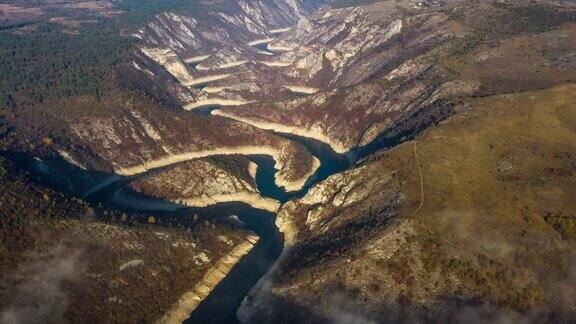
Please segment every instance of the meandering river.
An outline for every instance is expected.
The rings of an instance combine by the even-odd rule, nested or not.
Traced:
[[[121,177],[86,197],[89,202],[101,204],[110,208],[117,208],[137,212],[145,211],[163,217],[178,217],[195,214],[208,219],[236,215],[245,224],[247,228],[258,235],[260,239],[253,249],[240,261],[193,312],[186,323],[237,323],[236,312],[246,295],[269,270],[283,250],[283,238],[275,224],[276,214],[261,210],[240,202],[222,203],[202,208],[182,206],[165,200],[150,197],[131,191],[128,187],[129,183],[145,174],[140,174],[135,176]],[[279,135],[301,144],[307,148],[311,154],[320,160],[321,165],[309,179],[301,190],[287,193],[283,188],[277,186],[274,177],[276,171],[273,158],[267,155],[248,155],[247,157],[258,165],[256,176],[256,184],[262,196],[273,198],[283,203],[287,201],[304,195],[310,187],[332,175],[347,169],[357,158],[372,154],[375,150],[392,145],[390,141],[381,141],[358,154],[341,155],[337,153],[327,144],[320,141],[291,134],[276,133]],[[59,178],[57,169],[65,170],[71,167],[60,165],[56,168],[52,168],[47,163],[23,154],[2,154],[17,161],[19,165],[35,173],[53,173],[52,178]],[[218,107],[210,106],[195,112],[201,115],[209,115],[211,110]],[[115,195],[122,197],[120,205],[114,198]]]
[[[275,225],[275,214],[254,208],[244,203],[222,203],[202,208],[188,208],[130,191],[127,186],[134,177],[121,180],[101,189],[90,197],[94,201],[113,207],[120,208],[136,209],[136,206],[158,215],[165,216],[182,216],[188,213],[198,214],[208,218],[213,217],[227,217],[235,214],[246,226],[250,230],[258,235],[260,239],[253,249],[230,271],[226,277],[194,311],[186,323],[236,323],[236,312],[245,296],[267,272],[271,268],[283,249],[283,239]],[[289,134],[280,135],[303,144],[309,151],[321,161],[321,165],[300,191],[287,193],[284,189],[277,186],[274,180],[275,171],[273,158],[266,155],[249,155],[248,158],[257,164],[256,183],[261,195],[285,202],[290,199],[303,195],[311,186],[333,174],[343,170],[349,166],[350,162],[345,156],[336,153],[326,144],[318,141]],[[125,205],[119,205],[112,200],[113,196],[119,192],[122,196]],[[207,112],[198,112],[204,116]]]
[[[227,276],[198,307],[185,323],[237,323],[236,312],[244,298],[250,290],[272,266],[282,251],[283,245],[283,239],[275,225],[275,214],[255,209],[238,203],[234,211],[248,228],[260,236],[260,240],[253,250],[241,260]],[[343,170],[349,166],[350,162],[345,156],[337,154],[326,144],[318,141],[289,134],[280,134],[285,137],[303,144],[309,151],[321,161],[321,166],[300,191],[288,193],[276,185],[274,178],[275,171],[273,159],[268,156],[260,155],[249,156],[251,160],[258,164],[258,170],[256,176],[256,183],[262,195],[284,202],[292,198],[303,195],[311,186],[333,174]],[[233,206],[230,203],[227,207]]]

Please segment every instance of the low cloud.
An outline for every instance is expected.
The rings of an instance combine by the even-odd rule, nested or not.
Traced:
[[[494,226],[487,230],[483,230],[483,224],[489,220],[480,213],[470,210],[456,211],[458,210],[445,210],[435,214],[434,218],[437,223],[438,231],[444,235],[448,235],[452,236],[456,239],[473,247],[478,251],[484,252],[492,257],[502,260],[507,258],[515,252],[514,248],[506,238],[503,232],[507,229]]]
[[[377,322],[362,314],[362,304],[358,301],[344,294],[337,293],[330,296],[328,301],[329,309],[327,310],[328,316],[333,323],[338,324],[377,324]]]
[[[67,251],[59,246],[46,255],[36,255],[32,256],[33,261],[30,266],[19,270],[15,276],[20,283],[11,289],[14,293],[12,303],[0,312],[0,324],[41,323],[62,323],[64,319],[64,314],[69,304],[69,297],[66,285],[79,279],[84,267],[81,261],[83,254],[82,250]]]

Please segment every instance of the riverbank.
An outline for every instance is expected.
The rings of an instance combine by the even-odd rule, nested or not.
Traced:
[[[219,75],[214,75],[196,78],[191,77],[187,80],[181,82],[182,84],[189,87],[193,87],[197,86],[224,79],[229,77],[232,74],[217,74]]]
[[[222,203],[230,203],[234,202],[243,203],[248,205],[255,209],[276,213],[281,205],[279,201],[275,199],[262,196],[259,192],[243,191],[226,194],[217,194],[210,196],[201,196],[190,198],[176,198],[150,197],[150,199],[144,199],[138,192],[134,193],[120,189],[113,194],[112,198],[112,202],[125,208],[142,211],[153,211],[174,212],[186,206],[200,208],[212,206]]]
[[[196,109],[203,108],[209,106],[238,106],[250,103],[249,101],[240,100],[236,100],[216,98],[209,99],[203,99],[186,104],[183,108],[188,111]],[[215,90],[221,90],[225,88],[220,89],[214,89],[213,93],[218,91]]]
[[[220,203],[233,202],[239,202],[248,204],[254,208],[276,213],[280,206],[280,202],[274,199],[262,196],[256,192],[250,192],[245,191],[229,194],[214,195],[209,197],[205,196],[185,199],[176,199],[172,202],[180,202],[185,205],[191,207],[206,207]]]
[[[286,181],[282,179],[275,177],[276,182],[279,187],[283,187],[287,192],[292,192],[297,191],[301,189],[305,186],[308,179],[312,177],[321,165],[320,160],[313,156],[313,160],[311,169],[298,180],[292,181]]]
[[[198,55],[200,56],[196,56],[184,59],[183,61],[188,64],[192,64],[199,63],[210,57],[212,55]]]
[[[320,89],[312,87],[302,86],[294,85],[290,85],[288,86],[284,86],[284,88],[285,88],[296,94],[311,95],[316,93],[320,91]]]
[[[197,65],[196,68],[197,70],[202,71],[214,70],[230,68],[239,66],[245,64],[249,62],[248,60],[244,60],[240,61],[235,61],[219,65],[213,66],[205,66],[202,64]]]
[[[269,33],[274,35],[275,34],[281,34],[288,31],[292,29],[292,27],[287,27],[283,28],[279,28],[270,30]]]
[[[221,148],[205,151],[200,151],[177,154],[168,156],[147,162],[143,164],[131,167],[121,168],[116,169],[115,173],[126,176],[130,176],[139,174],[162,167],[199,158],[202,158],[217,155],[266,155],[271,156],[275,162],[274,168],[278,171],[275,175],[275,182],[277,186],[285,188],[288,191],[296,191],[302,188],[308,179],[316,170],[320,166],[320,162],[317,158],[313,157],[313,163],[312,167],[307,173],[295,180],[291,180],[285,175],[285,171],[281,157],[281,152],[273,147],[259,146],[245,146],[233,148]]]
[[[229,89],[235,86],[233,85],[229,85],[227,86],[223,86],[213,87],[207,86],[202,89],[204,92],[212,94],[220,92],[226,89]]]
[[[162,324],[179,324],[186,320],[190,315],[212,291],[227,275],[240,260],[240,259],[251,251],[259,240],[258,236],[248,236],[247,241],[240,244],[236,247],[227,255],[218,260],[212,268],[205,274],[203,278],[193,289],[182,296],[176,305],[161,318],[157,323]]]
[[[267,50],[274,53],[283,53],[288,52],[294,50],[294,48],[290,47],[278,46],[270,44],[267,45]]]
[[[256,46],[264,44],[267,44],[275,40],[273,39],[275,38],[266,38],[264,39],[260,39],[252,41],[247,43],[248,46]]]
[[[260,63],[266,66],[271,67],[286,67],[292,65],[292,63],[288,62],[277,62],[261,61],[257,61]]]
[[[282,124],[264,121],[259,121],[248,118],[242,117],[220,110],[213,110],[212,114],[236,120],[264,130],[269,130],[281,133],[287,133],[318,140],[329,145],[336,153],[343,154],[349,151],[349,149],[340,144],[336,143],[327,136],[319,131],[315,131],[301,128],[300,127],[284,125]]]

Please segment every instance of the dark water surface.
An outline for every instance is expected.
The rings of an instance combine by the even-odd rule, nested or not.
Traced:
[[[213,104],[209,105],[206,105],[197,107],[192,110],[193,113],[203,116],[210,116],[212,112],[213,111],[221,108],[222,106],[220,105]]]
[[[253,47],[258,49],[262,51],[270,54],[273,55],[274,53],[269,50],[268,47],[268,43],[264,43],[262,44],[254,45]]]

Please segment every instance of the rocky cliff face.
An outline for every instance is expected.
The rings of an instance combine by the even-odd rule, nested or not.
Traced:
[[[26,123],[32,120],[42,120],[44,130],[35,136],[40,143],[37,149],[40,155],[52,150],[77,168],[87,170],[95,170],[130,175],[141,173],[147,170],[199,157],[214,155],[246,153],[268,154],[275,157],[279,183],[290,186],[293,182],[302,181],[301,175],[309,172],[313,165],[314,159],[303,146],[245,124],[232,121],[222,118],[205,118],[184,112],[171,111],[136,97],[127,98],[122,94],[118,93],[109,95],[105,105],[88,99],[81,99],[62,107],[59,116],[51,115],[40,116],[33,112],[25,112],[10,122],[18,127],[8,140],[11,147],[26,146],[25,142],[30,140],[29,135],[17,136],[29,132],[31,124]],[[74,111],[75,104],[83,104],[87,106],[100,106],[100,111],[87,110]],[[48,143],[42,142],[44,138],[55,138]],[[65,137],[67,141],[59,141]]]
[[[414,4],[385,1],[366,6],[328,9],[316,13],[305,10],[303,5],[295,5],[291,24],[279,29],[281,19],[272,12],[283,12],[273,3],[240,4],[234,15],[224,11],[210,11],[207,17],[196,14],[173,13],[161,15],[135,34],[149,45],[142,52],[165,69],[182,86],[191,88],[178,94],[185,108],[191,110],[213,105],[225,107],[212,113],[261,128],[304,135],[329,143],[337,151],[342,153],[367,145],[384,133],[401,125],[402,132],[411,133],[452,113],[447,103],[452,97],[474,94],[482,84],[478,80],[455,77],[439,66],[439,58],[455,40],[463,37],[453,13],[468,5],[457,2],[418,9],[413,8]],[[420,119],[415,123],[404,125],[408,119]],[[254,21],[259,21],[258,28],[253,27]],[[334,105],[344,109],[333,109]]]
[[[110,85],[119,91],[107,93],[105,102],[89,97],[50,101],[32,109],[24,109],[6,118],[19,132],[9,147],[34,148],[45,138],[73,138],[74,145],[55,140],[55,152],[82,168],[119,172],[147,167],[172,156],[233,147],[240,149],[249,143],[275,151],[280,165],[294,170],[281,170],[282,181],[296,183],[296,172],[310,174],[315,161],[309,155],[300,164],[295,157],[307,155],[303,149],[257,129],[274,130],[312,137],[328,143],[338,152],[348,152],[371,144],[410,135],[452,114],[453,102],[465,96],[520,90],[557,84],[571,79],[575,63],[570,51],[574,17],[569,6],[550,3],[526,4],[520,1],[486,2],[443,1],[431,3],[380,1],[359,6],[344,2],[337,8],[310,1],[270,1],[203,3],[193,10],[177,9],[156,15],[144,25],[135,27],[131,36],[140,40],[129,64],[121,66],[120,75],[110,76]],[[225,118],[198,118],[195,112],[220,107],[211,113]],[[55,127],[30,127],[39,121]],[[183,108],[191,113],[177,113],[166,108],[177,110]],[[41,108],[59,113],[39,114]],[[30,131],[35,138],[21,142],[20,137],[28,138]],[[74,111],[77,105],[91,108]],[[519,58],[514,66],[509,57]],[[527,49],[527,43],[535,44],[533,49]]]
[[[208,196],[219,194],[228,194],[243,191],[255,192],[257,190],[254,178],[257,166],[246,158],[241,156],[234,156],[227,159],[215,157],[195,160],[161,170],[153,172],[131,183],[131,187],[143,193],[156,196],[161,195],[169,197],[173,200],[180,198],[191,198],[205,194]]]
[[[299,19],[308,15],[314,10],[318,8],[321,2],[303,1],[277,1],[228,1],[224,4],[219,6],[204,5],[190,13],[181,13],[169,12],[159,15],[145,26],[139,29],[134,35],[152,45],[171,48],[182,57],[194,61],[194,58],[205,58],[209,61],[203,62],[203,66],[209,67],[240,60],[245,55],[256,57],[264,57],[250,50],[248,43],[255,40],[268,38],[276,32],[295,25]],[[215,56],[208,59],[206,55]]]
[[[516,91],[570,79],[567,73],[573,70],[574,60],[565,56],[564,64],[555,59],[543,61],[540,53],[520,49],[529,41],[542,49],[551,45],[556,53],[562,52],[561,47],[569,47],[570,41],[562,35],[572,34],[572,20],[569,8],[538,4],[537,7],[552,14],[550,23],[528,22],[536,13],[522,3],[513,1],[503,5],[454,1],[416,8],[410,2],[400,4],[390,1],[382,1],[372,5],[325,10],[301,20],[299,24],[270,43],[271,48],[285,48],[274,60],[287,64],[276,69],[274,80],[286,89],[292,86],[299,86],[306,98],[291,99],[287,93],[274,102],[258,103],[253,94],[245,94],[237,87],[226,88],[224,79],[218,85],[221,96],[245,96],[251,100],[250,109],[242,107],[225,107],[218,112],[258,127],[267,127],[278,130],[296,129],[332,145],[337,151],[344,152],[367,145],[379,137],[394,137],[400,134],[410,134],[451,114],[449,102],[459,97],[503,91],[502,83],[508,84],[507,91]],[[510,56],[511,52],[523,52],[528,58],[524,69],[492,61]],[[505,67],[505,71],[490,68],[478,69],[473,59],[474,55],[491,58],[491,64]],[[545,43],[538,37],[525,31],[531,29],[559,36],[558,41]],[[252,81],[248,73],[239,72],[237,79],[247,75],[245,82],[254,84],[267,99],[267,90]],[[517,16],[524,16],[525,26],[507,26],[505,22]],[[532,65],[527,61],[539,61],[547,72],[543,74]],[[480,12],[485,18],[469,24],[474,12]],[[492,41],[502,44],[488,51]],[[480,34],[487,35],[484,40],[477,39]],[[489,31],[489,25],[498,27]],[[510,39],[514,45],[507,45]]]
[[[447,16],[437,10],[423,12],[405,9],[405,5],[397,5],[391,2],[382,2],[371,6],[327,10],[314,14],[302,9],[297,10],[298,23],[293,19],[286,28],[273,30],[274,23],[261,18],[262,9],[241,9],[233,19],[218,11],[211,14],[219,17],[210,20],[172,15],[158,16],[150,29],[141,29],[137,35],[151,45],[142,51],[167,70],[181,84],[190,87],[191,103],[185,107],[192,109],[208,105],[239,106],[221,109],[222,115],[262,128],[284,131],[291,128],[304,134],[330,143],[337,151],[344,152],[371,142],[381,133],[409,117],[421,107],[438,105],[441,96],[433,96],[447,77],[433,67],[429,57],[412,63],[412,58],[422,56],[443,45],[454,34]],[[405,61],[413,69],[403,66],[403,80],[396,80],[392,75],[384,82],[364,82],[400,67]],[[470,93],[476,89],[473,83],[462,88],[461,92]],[[261,20],[260,29],[251,28],[251,21]],[[347,106],[334,112],[332,108],[335,102]],[[345,92],[332,90],[336,87],[352,87]],[[326,90],[308,99],[299,96],[313,94],[321,90]],[[186,62],[197,64],[194,68],[186,66]],[[210,22],[210,28],[204,26],[205,20]],[[259,49],[260,44],[266,46],[265,50]],[[343,124],[343,119],[353,123]],[[435,83],[426,82],[436,78]]]
[[[199,10],[167,12],[156,15],[147,25],[137,29],[131,37],[140,38],[139,48],[131,53],[130,62],[123,62],[107,77],[105,90],[98,96],[74,96],[60,100],[45,100],[42,104],[9,112],[6,120],[15,131],[3,142],[6,149],[27,151],[50,162],[55,156],[77,169],[131,175],[156,167],[195,158],[218,154],[253,153],[272,155],[276,161],[278,183],[290,190],[297,190],[307,180],[301,177],[309,175],[317,168],[317,162],[302,146],[251,126],[223,118],[202,117],[181,110],[183,106],[201,101],[197,106],[228,104],[238,105],[249,100],[235,94],[227,96],[213,96],[196,88],[231,75],[230,71],[191,73],[187,63],[214,55],[216,67],[227,64],[234,68],[234,57],[251,51],[259,59],[266,55],[256,53],[248,43],[277,33],[315,9],[318,5],[305,1],[258,1],[254,2],[231,2],[219,5],[201,4]],[[213,64],[206,61],[203,69],[210,69]],[[99,179],[92,179],[85,184],[89,187]],[[216,58],[233,55],[223,60]],[[247,89],[255,90],[250,84]]]
[[[237,155],[266,154],[275,159],[276,183],[289,191],[301,189],[320,164],[302,145],[271,132],[290,133],[327,142],[339,153],[363,153],[374,147],[407,141],[429,127],[433,129],[393,150],[370,156],[350,170],[333,176],[280,208],[277,224],[286,237],[287,249],[273,274],[247,300],[239,313],[244,321],[268,322],[385,321],[463,321],[468,319],[563,320],[574,314],[573,240],[574,142],[574,88],[557,86],[573,82],[576,71],[576,17],[573,5],[565,1],[359,1],[320,2],[311,0],[264,0],[256,1],[197,1],[193,10],[169,8],[146,18],[144,25],[123,25],[123,16],[112,9],[123,1],[108,2],[91,17],[120,24],[120,30],[103,29],[103,45],[134,42],[129,52],[122,52],[113,68],[99,70],[98,87],[77,93],[58,73],[27,93],[38,101],[24,106],[18,77],[13,98],[0,94],[3,115],[2,148],[31,154],[43,172],[66,183],[70,192],[92,192],[123,176],[145,176],[131,186],[142,193],[199,206],[232,199],[274,212],[279,205],[259,197],[246,159],[232,167]],[[138,321],[128,309],[141,309],[147,321],[162,315],[182,317],[174,296],[159,288],[175,283],[165,278],[193,278],[188,286],[172,287],[186,310],[195,305],[232,265],[255,241],[247,232],[222,224],[203,223],[194,218],[184,220],[198,226],[192,234],[125,226],[144,222],[111,212],[113,225],[79,220],[46,220],[9,230],[1,238],[18,238],[3,245],[2,254],[14,261],[1,270],[7,274],[28,257],[19,252],[48,244],[60,236],[87,240],[101,258],[93,260],[81,291],[97,291],[127,321]],[[79,39],[91,45],[91,20],[56,19],[56,33],[90,36]],[[80,65],[66,76],[82,85],[91,57],[54,63]],[[46,31],[34,23],[1,35],[35,35]],[[7,193],[7,219],[24,204]],[[35,71],[45,54],[28,59],[19,71]],[[54,82],[61,86],[61,97],[41,97]],[[139,286],[141,276],[156,284],[137,292],[122,288]],[[200,267],[171,270],[161,266],[175,262]],[[4,66],[15,58],[13,47],[5,49]],[[153,294],[161,307],[141,306]],[[88,309],[89,319],[100,320],[100,309]],[[39,210],[55,205],[33,200]],[[34,230],[45,227],[47,235],[37,238]],[[102,307],[103,298],[94,298],[95,307]],[[67,316],[76,319],[80,306]],[[129,242],[130,247],[118,246],[117,241]],[[525,92],[552,87],[549,91]]]
[[[286,249],[277,267],[260,290],[253,292],[238,314],[244,322],[275,321],[333,322],[355,320],[366,322],[445,321],[466,322],[470,320],[493,321],[503,319],[532,322],[551,321],[568,322],[576,310],[571,297],[576,287],[572,264],[574,259],[574,202],[569,193],[574,189],[576,170],[570,158],[576,153],[570,144],[576,134],[569,121],[574,117],[574,85],[552,89],[469,101],[466,112],[430,129],[414,141],[374,156],[349,171],[333,176],[312,188],[304,198],[284,204],[279,212],[277,224],[286,237]]]

